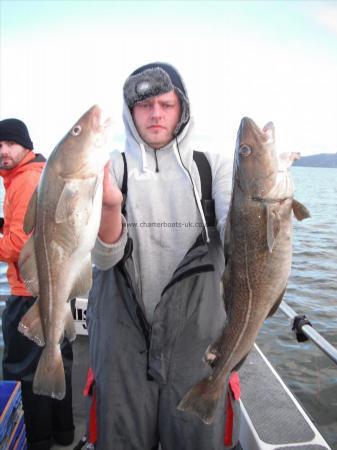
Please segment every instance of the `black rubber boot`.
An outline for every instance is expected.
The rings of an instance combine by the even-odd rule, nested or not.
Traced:
[[[51,407],[52,403],[52,399],[48,397],[33,394],[32,383],[22,382],[21,384],[22,400],[27,440],[30,446],[29,448],[35,449],[49,449],[52,441],[52,411]]]
[[[27,450],[50,450],[52,445],[52,441],[50,440],[44,440],[46,441],[31,442],[27,441]]]
[[[65,366],[66,392],[65,398],[62,400],[52,399],[52,435],[56,443],[60,445],[65,446],[69,445],[73,442],[74,438],[74,425],[72,407],[72,400],[71,377],[71,370]]]
[[[74,429],[70,429],[72,430],[64,431],[53,431],[53,435],[54,441],[58,444],[62,446],[67,446],[73,443],[74,439]]]

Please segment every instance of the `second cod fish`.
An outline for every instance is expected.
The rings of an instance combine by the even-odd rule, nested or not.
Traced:
[[[239,126],[234,162],[232,195],[225,236],[225,250],[227,262],[223,280],[224,296],[227,318],[223,332],[219,339],[206,350],[205,359],[213,369],[212,374],[191,388],[178,405],[178,409],[195,413],[206,423],[212,423],[219,398],[223,394],[230,371],[238,368],[250,351],[265,319],[275,313],[283,297],[291,269],[292,247],[292,211],[299,221],[310,216],[308,210],[293,198],[293,185],[288,169],[294,160],[299,158],[299,153],[288,153],[277,155],[275,149],[274,125],[270,122],[261,130],[250,118],[243,118]]]
[[[27,287],[38,299],[19,323],[19,331],[39,345],[44,346],[33,381],[33,389],[35,393],[62,399],[65,395],[65,377],[60,347],[64,334],[72,341],[76,336],[70,306],[69,299],[87,294],[92,284],[91,252],[98,232],[101,214],[103,169],[108,157],[105,149],[108,120],[103,123],[101,111],[98,106],[93,106],[76,123],[51,153],[43,172],[38,187],[29,204],[24,223],[24,229],[27,234],[35,230],[24,247],[19,260],[20,274]]]

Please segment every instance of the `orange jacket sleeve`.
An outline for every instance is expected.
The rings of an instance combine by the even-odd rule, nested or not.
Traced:
[[[17,262],[22,248],[29,237],[23,230],[23,223],[28,204],[35,189],[39,181],[40,176],[39,172],[32,171],[24,174],[13,181],[13,186],[11,186],[10,194],[7,199],[8,205],[6,211],[10,214],[6,214],[3,232],[3,236],[0,240],[0,260],[6,262]]]

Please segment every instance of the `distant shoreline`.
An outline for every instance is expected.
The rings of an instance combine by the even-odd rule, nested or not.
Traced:
[[[294,161],[293,166],[306,167],[332,168],[337,168],[337,153],[333,154],[321,153],[323,154],[319,154],[307,156],[303,156],[298,160]]]

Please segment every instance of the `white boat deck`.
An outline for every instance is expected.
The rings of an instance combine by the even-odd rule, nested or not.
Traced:
[[[246,360],[239,372],[241,383],[241,397],[242,417],[240,431],[240,442],[244,450],[322,450],[331,449],[312,422],[299,403],[291,393],[256,344],[255,347]]]

